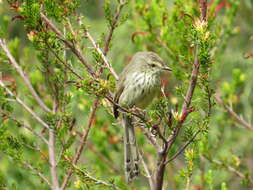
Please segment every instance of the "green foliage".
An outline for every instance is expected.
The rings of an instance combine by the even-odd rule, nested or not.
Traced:
[[[160,145],[164,141],[158,138],[162,134],[167,137],[178,127],[183,117],[181,108],[191,79],[193,65],[198,60],[200,64],[197,83],[191,102],[189,114],[177,139],[168,152],[168,159],[175,155],[185,143],[191,141],[189,146],[173,161],[169,163],[165,175],[164,187],[168,189],[192,189],[199,187],[203,189],[252,189],[252,173],[249,169],[252,165],[252,147],[248,145],[253,135],[244,129],[236,128],[237,123],[214,102],[213,95],[218,91],[226,105],[233,107],[235,113],[242,113],[247,118],[252,118],[252,59],[244,60],[242,54],[250,47],[249,35],[252,39],[252,28],[244,26],[251,19],[239,17],[244,11],[252,12],[252,4],[248,1],[229,0],[225,1],[216,0],[208,2],[207,21],[201,20],[198,0],[177,0],[171,1],[159,0],[111,1],[107,0],[101,5],[101,1],[59,0],[27,0],[21,1],[0,2],[0,38],[6,38],[11,53],[28,77],[34,89],[52,112],[44,112],[21,79],[17,72],[13,70],[5,53],[0,47],[0,78],[9,89],[54,130],[58,173],[61,183],[68,171],[73,170],[73,175],[66,189],[148,189],[147,179],[143,177],[135,181],[132,188],[124,180],[123,163],[122,130],[113,117],[110,104],[106,96],[112,98],[116,81],[104,62],[100,53],[94,48],[87,37],[86,32],[90,33],[103,52],[108,48],[107,58],[115,70],[120,71],[135,52],[147,50],[157,52],[173,70],[171,76],[165,76],[165,86],[159,98],[147,109],[141,113],[150,120],[136,119],[137,123],[149,130]],[[47,184],[39,177],[38,172],[43,173],[47,179],[51,178],[48,146],[34,132],[48,139],[49,134],[34,117],[30,115],[1,86],[0,91],[0,188],[19,189],[48,189]],[[140,129],[136,127],[137,139],[141,152],[151,171],[156,167],[157,152]],[[59,30],[72,46],[80,51],[80,56],[64,42],[41,17],[40,13],[45,14]],[[72,163],[82,137],[88,130],[88,125],[92,125],[78,163]],[[80,57],[83,56],[94,69],[96,77],[91,77]],[[93,120],[89,120],[92,106],[98,97],[99,103]],[[14,26],[25,31],[26,35],[15,36]],[[86,9],[96,10],[97,14],[85,13]],[[192,139],[193,135],[199,131],[196,138]],[[28,162],[34,169],[27,167]],[[238,172],[231,172],[231,167]],[[29,126],[33,132],[24,127]],[[141,167],[143,176],[145,170]],[[243,40],[242,36],[249,38]]]

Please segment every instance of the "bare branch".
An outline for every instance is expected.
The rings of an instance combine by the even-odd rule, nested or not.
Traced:
[[[92,125],[95,118],[95,114],[98,107],[99,101],[99,99],[96,99],[93,104],[92,109],[90,114],[87,128],[83,133],[80,142],[81,140],[81,142],[74,157],[71,163],[75,165],[78,161],[80,157],[87,140],[88,135],[90,131]],[[67,189],[66,188],[71,177],[73,173],[73,170],[69,169],[69,170],[61,186],[61,190]]]
[[[197,46],[195,51],[195,55],[194,62],[192,70],[190,82],[186,95],[185,100],[182,107],[182,120],[185,120],[187,116],[189,106],[191,103],[192,97],[195,89],[196,83],[197,85],[197,80],[198,76],[200,63],[198,59],[198,46]]]
[[[51,172],[52,184],[53,190],[59,190],[59,184],[57,172],[57,167],[55,153],[55,130],[50,128],[49,131],[49,142],[48,146],[49,154],[50,170]]]
[[[231,116],[241,125],[247,129],[253,131],[253,126],[249,123],[247,122],[236,113],[234,112],[232,108],[231,108],[223,101],[218,93],[217,92],[214,96],[215,100],[216,98],[217,103],[223,106],[224,108],[230,115]]]
[[[207,0],[200,0],[199,4],[200,3],[201,18],[201,20],[206,21],[207,20],[206,15],[207,17]]]
[[[47,178],[39,171],[35,168],[29,163],[25,161],[22,161],[22,162],[26,167],[30,169],[38,176],[51,187],[52,187],[52,186]]]
[[[20,105],[32,115],[34,119],[35,119],[43,126],[48,129],[50,128],[48,124],[41,119],[34,111],[25,104],[22,100],[17,97],[10,91],[8,87],[6,87],[4,83],[0,80],[0,86],[4,88],[8,94],[14,98]]]
[[[142,164],[146,173],[146,177],[148,178],[150,188],[151,190],[154,185],[154,182],[152,176],[146,163],[142,155],[144,153],[141,152],[139,153]]]
[[[117,74],[114,70],[111,65],[108,61],[104,54],[97,43],[95,41],[91,35],[90,36],[89,32],[86,31],[85,35],[86,35],[91,42],[92,42],[93,46],[99,54],[103,60],[103,61],[108,69],[109,69],[112,74],[117,81],[119,78]]]
[[[89,73],[94,77],[96,77],[96,74],[93,68],[84,57],[82,54],[81,50],[74,45],[73,43],[66,39],[59,29],[42,13],[40,13],[40,15],[42,19],[56,35],[63,41],[66,46],[70,48],[73,53],[75,54],[80,61],[86,68]]]
[[[12,66],[14,67],[21,77],[23,79],[24,83],[30,91],[32,95],[37,102],[44,111],[48,112],[52,112],[44,103],[37,93],[34,89],[30,81],[26,75],[18,64],[15,59],[11,54],[5,42],[5,40],[0,38],[0,45],[3,50],[8,58]]]
[[[146,136],[149,141],[156,149],[156,150],[160,150],[160,147],[158,143],[157,143],[155,138],[153,134],[149,131],[148,132],[148,128],[147,130],[143,125],[138,125],[138,126],[141,130],[145,136]]]

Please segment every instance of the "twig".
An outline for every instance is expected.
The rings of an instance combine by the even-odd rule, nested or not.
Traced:
[[[222,105],[227,112],[241,125],[250,130],[253,131],[253,126],[247,122],[236,113],[223,101],[218,93],[217,92],[214,96],[214,97],[216,100],[218,104]]]
[[[37,136],[44,142],[47,144],[48,144],[47,138],[46,140],[40,133],[39,133],[35,131],[35,130],[28,126],[19,122],[19,121],[9,116],[7,117],[20,125],[20,126],[28,130],[32,133]]]
[[[53,190],[59,190],[59,184],[57,172],[57,166],[55,154],[55,130],[50,128],[49,131],[49,142],[48,146],[49,152],[50,171],[51,171],[52,184]]]
[[[103,61],[108,69],[109,69],[112,74],[117,81],[119,78],[117,74],[114,70],[111,65],[108,61],[104,54],[97,43],[95,41],[91,35],[90,35],[88,31],[86,31],[85,34],[90,41],[92,42],[93,46],[99,54],[103,60]]]
[[[0,86],[4,88],[8,94],[14,98],[20,105],[32,115],[34,119],[36,119],[40,124],[48,129],[50,128],[48,124],[41,119],[34,111],[30,108],[20,99],[13,94],[8,88],[9,87],[6,87],[4,83],[0,80]]]
[[[86,68],[89,73],[94,77],[96,77],[96,74],[93,68],[84,57],[82,54],[81,50],[79,48],[75,47],[76,46],[64,37],[64,36],[56,26],[42,13],[40,13],[40,15],[42,19],[56,35],[63,41],[65,45],[71,49],[71,50],[77,57]]]
[[[88,125],[86,131],[85,129],[81,138],[81,142],[78,148],[73,160],[72,159],[72,164],[74,164],[75,165],[78,161],[85,145],[87,140],[88,135],[90,131],[92,125],[95,118],[95,114],[98,107],[99,101],[98,97],[94,102],[92,108],[89,118]],[[61,186],[61,190],[65,190],[71,177],[73,173],[73,170],[69,169],[69,170]]]
[[[35,168],[29,163],[25,161],[22,161],[22,162],[26,167],[30,169],[37,175],[45,182],[51,187],[52,187],[52,186],[48,179],[39,171]]]
[[[75,168],[74,169],[81,173],[81,175],[82,175],[86,178],[88,178],[97,185],[103,185],[109,187],[110,187],[116,190],[120,190],[120,188],[119,188],[114,184],[110,184],[104,181],[97,179],[92,176],[91,176],[86,172],[81,169],[80,169],[74,164],[71,165]]]
[[[154,185],[153,179],[148,167],[142,155],[142,152],[139,153],[142,164],[146,173],[146,177],[148,178],[148,180],[149,183],[151,190]]]
[[[50,48],[52,47],[47,43],[49,42],[45,42],[49,49],[52,53],[65,67],[73,74],[81,80],[83,80],[85,79],[78,74],[78,73],[74,71],[71,67],[66,61],[61,59],[59,55],[52,49],[54,48]]]
[[[243,179],[248,179],[251,184],[253,185],[253,180],[251,176],[247,176],[241,172],[234,168],[233,167],[221,162],[222,161],[207,158],[206,156],[202,156],[202,158],[203,158],[222,167],[227,169],[229,171],[233,173]]]
[[[96,149],[93,145],[92,143],[87,143],[87,145],[91,152],[93,152],[99,159],[105,163],[112,172],[118,175],[121,175],[121,178],[124,179],[124,176],[122,176],[120,171],[115,167],[115,163],[113,163],[100,152],[96,150]]]
[[[178,152],[173,155],[170,159],[165,162],[165,164],[167,164],[172,161],[180,155],[189,145],[193,142],[196,137],[200,132],[202,130],[199,130],[196,132],[195,133],[192,137],[192,138],[188,140],[185,144],[185,145],[182,146],[178,151]]]
[[[118,7],[117,8],[115,15],[111,24],[110,27],[109,33],[105,41],[104,51],[103,52],[105,56],[106,56],[109,50],[109,45],[112,39],[112,36],[114,31],[117,26],[117,23],[119,19],[121,12],[125,4],[127,4],[127,0],[120,0],[120,3]]]
[[[147,137],[150,142],[156,149],[156,150],[160,150],[160,146],[159,145],[156,141],[156,140],[151,132],[142,125],[138,125],[138,126],[146,137]]]
[[[18,64],[15,59],[11,54],[5,42],[5,40],[0,38],[0,45],[3,50],[8,58],[12,66],[14,67],[21,77],[23,79],[24,83],[30,91],[32,95],[37,102],[44,111],[48,112],[52,112],[44,103],[37,93],[34,89],[30,81],[26,75]]]

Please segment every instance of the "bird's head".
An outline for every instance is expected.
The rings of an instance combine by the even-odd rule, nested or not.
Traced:
[[[153,52],[139,52],[134,55],[133,60],[143,72],[150,72],[159,74],[163,72],[164,71],[172,71],[172,69],[166,65],[160,56]]]

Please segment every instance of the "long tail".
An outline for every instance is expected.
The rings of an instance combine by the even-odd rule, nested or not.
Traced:
[[[138,162],[139,164],[139,157],[136,143],[136,139],[133,124],[132,126],[132,121],[131,117],[126,115],[127,114],[123,114],[123,126],[125,131],[124,136],[124,142],[125,160],[125,173],[127,182],[131,182],[134,178],[138,176],[140,172],[139,169]]]

